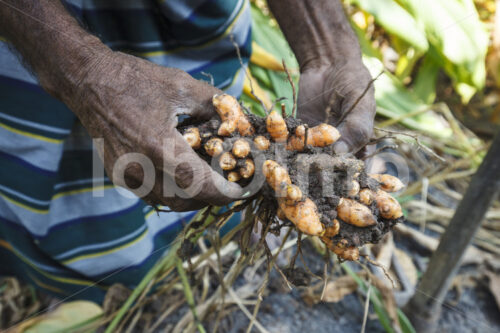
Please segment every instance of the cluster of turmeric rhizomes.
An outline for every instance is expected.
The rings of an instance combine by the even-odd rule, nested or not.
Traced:
[[[216,122],[217,128],[212,128],[216,130],[217,136],[213,132],[207,131],[200,133],[199,127],[190,127],[184,131],[183,136],[193,149],[201,149],[203,138],[209,138],[203,145],[204,152],[211,157],[218,159],[220,168],[226,172],[227,179],[233,182],[238,182],[243,179],[249,179],[254,175],[255,169],[255,165],[253,159],[249,157],[251,152],[250,137],[254,135],[255,130],[242,110],[240,105],[234,97],[226,94],[213,96],[213,104],[222,120],[220,124]],[[269,148],[270,142],[266,137],[262,136],[253,137],[254,144],[257,149],[265,150]],[[231,137],[236,131],[241,137],[226,143],[232,144],[230,151],[225,151],[225,137]]]
[[[315,147],[325,147],[337,141],[340,135],[337,129],[331,125],[323,124],[307,129],[305,125],[296,126],[295,134],[289,135],[286,123],[282,115],[276,111],[270,112],[266,119],[267,137],[263,135],[255,135],[255,129],[235,98],[226,94],[213,96],[213,104],[222,121],[216,130],[217,136],[211,131],[200,132],[199,127],[191,127],[184,130],[183,136],[193,149],[201,149],[203,138],[210,137],[203,145],[206,154],[212,157],[218,158],[221,169],[227,172],[227,178],[231,181],[237,182],[243,179],[251,178],[255,170],[254,161],[248,157],[251,152],[251,140],[254,147],[261,151],[267,151],[271,145],[270,139],[278,143],[286,143],[286,149],[293,151],[302,151],[307,145]],[[231,151],[225,151],[224,147],[225,141],[229,141],[232,146]],[[224,138],[233,137],[236,132],[241,137],[233,140],[224,140]]]
[[[338,168],[342,172],[353,171],[353,175],[347,179],[349,190],[342,192],[343,196],[327,205],[322,204],[322,210],[318,209],[317,203],[325,202],[325,198],[308,197],[298,185],[293,183],[286,167],[269,157],[273,154],[267,154],[264,162],[259,165],[269,187],[274,191],[277,202],[277,216],[282,220],[288,220],[294,224],[299,231],[312,236],[318,236],[329,249],[345,260],[358,260],[359,254],[356,242],[340,237],[341,226],[347,224],[362,229],[373,227],[380,223],[399,220],[403,215],[400,205],[388,192],[398,191],[404,186],[398,178],[388,175],[369,175],[372,184],[367,186],[364,164],[360,161],[352,158]],[[184,130],[183,136],[194,149],[201,151],[212,158],[216,158],[227,179],[234,182],[247,181],[253,177],[256,169],[255,161],[251,158],[252,152],[251,145],[260,152],[268,153],[272,144],[280,144],[285,146],[288,152],[303,152],[309,147],[323,149],[332,156],[333,150],[325,150],[340,138],[340,134],[336,128],[325,123],[309,128],[303,124],[298,124],[291,135],[283,114],[272,110],[265,119],[265,133],[256,134],[256,130],[236,99],[230,95],[222,94],[213,96],[213,104],[222,121],[206,125],[213,128],[201,130],[197,127],[190,127]],[[362,186],[359,177],[363,177]]]
[[[347,240],[343,238],[336,242],[332,238],[339,234],[340,228],[340,224],[339,220],[356,227],[361,228],[375,227],[379,223],[388,223],[385,221],[396,221],[402,217],[403,213],[400,204],[386,191],[393,192],[398,191],[403,188],[403,183],[397,178],[393,176],[385,174],[376,174],[368,176],[376,181],[383,179],[384,181],[376,191],[369,188],[360,188],[358,181],[354,180],[348,198],[341,198],[336,208],[337,216],[332,222],[330,226],[326,228],[324,235],[321,235],[321,239],[332,252],[336,253],[340,257],[347,260],[357,260],[359,257],[359,251],[357,247],[352,245],[348,246]],[[373,205],[376,207],[375,212],[371,207]]]
[[[263,172],[269,185],[273,188],[276,193],[279,206],[277,214],[280,219],[286,219],[292,222],[298,230],[306,234],[319,237],[327,247],[341,258],[347,260],[359,260],[359,248],[349,240],[340,236],[341,224],[353,226],[360,229],[375,228],[379,223],[383,225],[389,221],[396,221],[402,217],[403,213],[399,203],[387,192],[395,192],[403,188],[403,184],[398,178],[384,174],[365,175],[362,187],[357,179],[361,175],[358,172],[354,174],[349,182],[349,189],[345,192],[345,197],[339,197],[338,201],[315,197],[307,197],[298,185],[293,185],[290,177],[285,168],[274,161],[268,159],[263,166]],[[319,202],[332,201],[330,205],[318,207]],[[348,168],[350,166],[348,162],[340,167]],[[366,180],[368,177],[372,182]]]

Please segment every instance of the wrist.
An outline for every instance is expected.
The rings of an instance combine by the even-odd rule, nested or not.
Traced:
[[[93,62],[106,52],[106,47],[97,37],[93,36],[80,27],[77,21],[67,13],[60,1],[44,0],[33,1],[27,0],[5,0],[0,2],[0,32],[12,45],[23,58],[24,62],[36,75],[42,87],[55,97],[64,100],[70,98],[78,85]]]
[[[313,1],[303,0],[268,0],[269,5],[292,49],[299,63],[302,72],[309,69],[340,64],[350,58],[361,59],[361,54],[358,40],[345,15],[342,3],[338,0],[317,0]],[[291,13],[288,8],[295,8]]]
[[[70,106],[71,102],[80,95],[80,91],[84,82],[92,75],[103,61],[109,57],[112,51],[108,48],[96,37],[86,33],[65,44],[64,48],[66,52],[36,71],[40,83],[43,88],[52,95]]]
[[[309,70],[317,70],[324,67],[328,68],[335,67],[342,67],[348,64],[362,64],[361,56],[361,52],[358,41],[355,36],[349,33],[342,33],[340,32],[336,35],[335,40],[329,39],[320,42],[316,42],[313,40],[300,46],[295,52],[300,67],[300,71],[303,73]]]

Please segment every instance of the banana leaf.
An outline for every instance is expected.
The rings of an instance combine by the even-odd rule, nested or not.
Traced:
[[[425,52],[429,47],[425,32],[419,24],[415,20],[410,13],[393,0],[379,0],[375,1],[371,0],[352,0],[352,2],[373,16],[378,24],[384,28],[387,32],[396,36],[405,41],[420,52]]]
[[[432,56],[426,55],[423,59],[420,67],[415,79],[413,86],[413,90],[418,97],[425,102],[430,104],[433,103],[436,97],[436,87],[437,79],[441,66]]]
[[[425,95],[423,91],[417,91],[422,94],[423,98],[411,91],[396,77],[387,71],[374,82],[378,114],[391,118],[401,118],[400,123],[410,128],[424,132],[437,137],[447,137],[451,136],[451,131],[441,117],[432,111],[430,105],[423,100],[431,99]],[[270,17],[262,13],[260,9],[252,4],[253,34],[253,40],[269,52],[273,54],[279,59],[284,59],[289,68],[297,69],[298,64],[287,42],[278,27],[270,25]],[[249,66],[252,75],[257,79],[260,86],[267,91],[271,99],[286,97],[287,112],[291,112],[292,90],[285,74],[264,69],[254,65]],[[378,51],[372,47],[360,28],[353,24],[353,28],[358,36],[364,56],[364,61],[374,78],[383,70],[383,65],[379,59],[380,55]],[[243,94],[242,99],[245,105],[250,106],[254,113],[263,116],[264,113],[260,104]],[[408,114],[418,113],[419,111],[423,112],[409,118]],[[297,77],[293,77],[297,85]]]
[[[399,0],[402,6],[412,13],[415,19],[425,30],[429,43],[433,45],[441,58],[436,61],[442,60],[445,71],[454,81],[455,88],[461,96],[464,103],[468,102],[476,90],[484,87],[486,74],[485,67],[485,59],[488,46],[488,32],[480,20],[472,0]]]
[[[485,64],[485,59],[488,46],[488,32],[480,20],[476,9],[473,0],[347,0],[374,16],[376,22],[381,26],[391,35],[403,40],[418,51],[428,50],[421,38],[425,37],[427,44],[433,47],[434,64],[439,64],[453,81],[455,90],[462,98],[462,103],[468,103],[476,91],[484,87],[486,75]],[[430,67],[425,67],[423,77],[429,74]],[[424,86],[420,86],[415,89],[419,90]],[[427,91],[428,97],[432,95]],[[428,66],[431,62],[427,61]]]
[[[99,305],[89,301],[74,301],[61,304],[53,311],[37,316],[28,319],[20,324],[16,328],[16,332],[21,333],[55,333],[74,332],[84,327],[89,323],[98,318],[102,317],[103,311]],[[83,330],[86,332],[91,332],[88,330]]]
[[[398,78],[384,70],[384,66],[377,58],[365,56],[363,58],[364,63],[370,71],[373,78],[383,72],[374,83],[375,89],[375,97],[377,105],[377,113],[386,117],[394,119],[398,117],[400,123],[412,129],[426,133],[435,137],[446,138],[452,136],[452,131],[439,115],[432,111],[432,106],[426,103],[422,100],[414,93],[406,88]],[[410,114],[416,114],[411,117],[407,116]]]

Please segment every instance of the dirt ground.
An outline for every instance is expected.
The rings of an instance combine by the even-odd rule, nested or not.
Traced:
[[[364,312],[364,297],[355,293],[348,295],[338,303],[322,303],[311,306],[307,305],[300,296],[300,288],[290,292],[285,292],[281,277],[276,272],[272,277],[269,294],[264,300],[259,313],[259,320],[262,325],[271,332],[345,332],[361,332]],[[500,312],[490,291],[485,286],[478,283],[475,287],[465,287],[459,296],[456,289],[451,290],[447,296],[438,330],[440,332],[500,332]],[[228,320],[227,332],[237,333],[245,331],[248,325],[248,320],[241,311],[236,311]],[[384,332],[383,328],[375,315],[371,305],[366,328],[366,332]],[[321,274],[322,266],[321,262],[311,265],[315,259],[312,255],[306,259],[313,273]],[[459,274],[467,271],[472,268],[464,268]]]
[[[306,287],[295,287],[291,292],[286,286],[282,277],[274,269],[270,277],[270,281],[260,308],[258,320],[269,332],[345,332],[361,332],[364,313],[365,296],[358,290],[348,294],[336,303],[320,303],[310,306],[303,300],[303,293]],[[438,332],[500,332],[500,312],[488,283],[478,272],[477,265],[468,265],[461,268],[453,288],[448,292],[439,324]],[[250,320],[234,305],[226,307],[226,313],[218,324],[217,332],[237,333],[246,331]],[[424,269],[427,261],[426,255],[405,239],[395,235],[395,246],[410,254],[419,269]],[[323,260],[307,242],[303,242],[303,250],[305,261],[312,272],[321,276],[323,271]],[[184,305],[168,317],[154,332],[170,332],[177,323],[189,309]],[[370,306],[365,332],[385,332],[371,305]],[[168,298],[158,300],[145,308],[145,314],[154,317],[160,315],[159,309],[170,302]],[[214,310],[202,323],[208,332],[213,330],[217,315]],[[234,284],[235,289],[249,282],[243,273]],[[146,327],[140,322],[132,332],[142,332]],[[356,271],[361,267],[356,263],[348,263]],[[297,267],[303,267],[302,261],[297,260]],[[253,306],[246,306],[252,312]],[[253,332],[260,331],[254,327]],[[256,275],[258,279],[263,275]],[[263,274],[263,270],[258,271]]]
[[[273,269],[268,287],[259,311],[258,320],[269,332],[288,332],[292,333],[313,332],[339,332],[348,333],[361,331],[364,313],[365,298],[361,293],[357,292],[350,293],[337,303],[321,303],[311,306],[306,303],[301,295],[306,287],[297,287],[290,291],[286,286],[281,276]],[[456,286],[448,292],[438,328],[438,332],[500,332],[500,311],[485,281],[479,280],[463,286]],[[230,312],[219,322],[217,331],[232,333],[246,332],[250,320],[234,305],[228,308]],[[321,276],[323,269],[323,261],[305,241],[304,248],[305,260],[313,273]],[[365,332],[385,332],[373,310],[371,304],[366,325]],[[184,306],[171,316],[161,325],[162,330],[171,331],[180,318],[188,311],[188,307]],[[411,249],[411,244],[404,240],[396,238],[396,246],[412,252],[412,256],[424,266],[427,259]],[[204,320],[203,324],[207,331],[212,331],[217,314],[213,313]],[[473,276],[474,266],[461,268],[459,275],[463,277]],[[242,275],[236,282],[235,287],[248,283]],[[359,265],[355,263],[348,263],[354,269],[359,271]],[[252,332],[260,332],[254,326]],[[140,332],[143,328],[138,328],[135,332]],[[297,266],[301,267],[302,263],[298,261]],[[253,310],[252,306],[248,306],[249,310]]]

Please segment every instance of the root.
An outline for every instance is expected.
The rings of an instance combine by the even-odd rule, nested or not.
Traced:
[[[323,282],[323,295],[327,284],[330,250],[341,260],[359,260],[359,247],[367,243],[377,243],[395,224],[404,221],[398,202],[385,191],[395,191],[401,187],[401,182],[386,175],[368,175],[363,161],[350,154],[337,155],[333,149],[333,144],[338,138],[336,129],[332,125],[323,124],[310,128],[295,117],[297,109],[295,88],[290,74],[283,65],[292,86],[294,103],[291,117],[287,117],[284,110],[266,110],[268,115],[265,119],[244,113],[236,99],[226,94],[214,96],[213,101],[221,120],[213,120],[200,124],[187,124],[178,128],[197,154],[208,163],[220,163],[222,176],[244,187],[256,180],[264,180],[264,185],[251,197],[239,201],[222,214],[211,206],[199,213],[199,218],[185,228],[182,241],[176,250],[179,257],[187,261],[186,267],[194,282],[197,277],[203,279],[202,303],[197,306],[177,324],[176,332],[187,328],[196,329],[190,322],[200,324],[213,306],[217,305],[216,326],[227,311],[227,303],[235,302],[248,317],[249,313],[232,284],[245,265],[252,264],[249,274],[263,272],[262,283],[255,287],[252,294],[257,296],[247,332],[257,325],[256,318],[271,271],[274,267],[290,290],[293,285],[308,285],[313,277]],[[221,240],[218,232],[234,213],[243,211],[243,221],[228,236],[233,237],[238,230],[240,253],[228,273],[223,274],[222,256],[223,246],[229,239],[225,236]],[[303,237],[319,236],[314,241],[323,242],[327,250],[322,274],[318,275],[309,268],[303,252]],[[276,263],[277,255],[291,243],[298,245],[286,268],[282,270]],[[211,296],[207,297],[209,288],[207,270],[196,270],[207,259],[220,285]],[[271,250],[265,238],[270,233],[279,236],[283,227],[289,227],[278,250]],[[190,257],[201,237],[207,237],[213,246],[191,261]],[[261,223],[258,242],[252,242],[252,232]],[[295,229],[298,233],[298,239],[287,242],[288,237]],[[352,110],[369,89],[368,87],[347,113]],[[299,145],[289,144],[293,138],[299,139]],[[298,256],[302,262],[298,269],[295,264]]]
[[[365,258],[365,260],[369,262],[371,264],[380,268],[381,268],[385,275],[391,283],[394,289],[395,288],[397,287],[396,283],[392,277],[391,277],[386,268],[386,267],[377,262],[373,260],[367,255],[360,255]]]
[[[249,73],[247,68],[245,67],[241,56],[241,52],[239,47],[237,43],[235,42],[233,33],[229,36],[231,42],[235,48],[237,55],[241,68],[244,72],[249,82],[252,96],[259,102],[266,114],[269,114],[269,111],[265,105],[265,104],[255,93],[253,85],[252,80]]]
[[[293,118],[296,118],[297,106],[296,90],[295,85],[289,72],[285,62],[286,61],[282,60],[283,67],[288,79],[292,89],[293,103],[292,113],[291,114]]]
[[[392,138],[397,139],[396,135],[401,135],[409,137],[414,139],[418,147],[422,149],[428,153],[436,159],[443,163],[447,163],[447,161],[436,153],[430,148],[422,144],[419,139],[418,135],[392,130],[388,130],[376,127],[374,127],[375,130],[383,132],[390,134],[384,138]]]
[[[347,116],[348,116],[361,100],[368,92],[370,88],[374,83],[384,72],[384,70],[382,70],[378,75],[369,82],[362,93],[355,101],[347,111],[342,114],[340,118],[336,121],[336,124],[339,124],[343,122]]]

